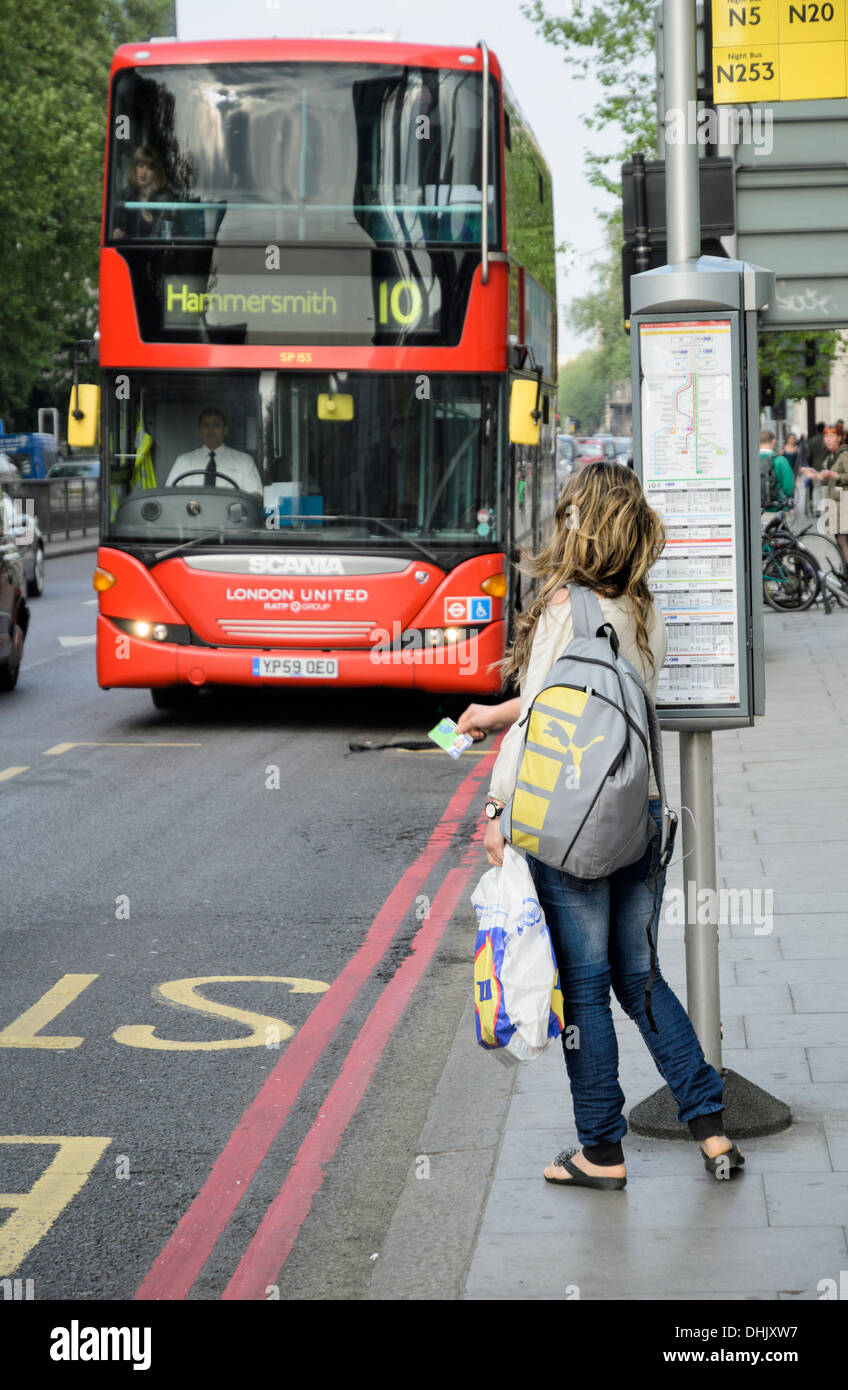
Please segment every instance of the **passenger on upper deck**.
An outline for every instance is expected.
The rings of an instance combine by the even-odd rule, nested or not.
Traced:
[[[198,419],[199,432],[203,442],[201,447],[178,456],[165,482],[165,486],[217,486],[219,478],[223,486],[234,486],[262,500],[262,481],[256,465],[250,455],[234,449],[225,443],[228,424],[224,411],[216,406],[203,409]],[[198,481],[201,474],[204,481]]]
[[[162,158],[152,146],[145,145],[136,150],[129,171],[127,184],[120,194],[122,203],[171,203],[177,201],[177,195],[168,186]],[[112,235],[114,239],[149,237],[168,239],[182,234],[180,215],[174,208],[134,208],[125,206],[120,208]]]

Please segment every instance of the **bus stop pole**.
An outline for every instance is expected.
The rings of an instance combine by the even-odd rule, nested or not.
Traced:
[[[679,736],[681,792],[684,878],[687,1009],[707,1060],[717,1071],[722,1072],[716,879],[712,733],[708,731],[682,731]],[[666,141],[666,213],[668,264],[695,263],[701,254],[699,148],[693,141]],[[664,0],[664,72],[666,111],[682,113],[677,125],[688,131],[695,123],[688,118],[697,103],[696,0]]]

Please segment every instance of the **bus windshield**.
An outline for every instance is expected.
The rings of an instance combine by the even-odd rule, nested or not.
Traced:
[[[241,544],[301,542],[332,545],[340,541],[387,545],[431,543],[489,548],[502,537],[500,458],[501,380],[490,376],[267,372],[149,373],[115,377],[104,390],[107,476],[105,487],[104,537],[127,542]]]
[[[116,76],[113,87],[107,242],[186,241],[206,243],[413,244],[479,244],[481,236],[482,171],[482,80],[481,73],[375,64],[281,62],[210,64],[125,69]],[[492,82],[490,106],[489,244],[496,247],[495,169],[497,90]]]

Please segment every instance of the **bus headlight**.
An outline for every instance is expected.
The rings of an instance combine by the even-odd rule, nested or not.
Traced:
[[[108,619],[115,627],[131,636],[144,640],[152,640],[159,643],[166,642],[182,644],[191,644],[192,636],[189,626],[150,621],[120,618],[110,615]]]
[[[470,630],[454,627],[446,628],[429,628],[424,630],[424,640],[425,646],[430,647],[453,645],[466,641],[475,634],[475,629]]]

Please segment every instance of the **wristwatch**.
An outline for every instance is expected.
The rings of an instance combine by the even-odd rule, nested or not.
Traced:
[[[500,817],[504,808],[494,801],[490,799],[485,803],[485,814],[491,821]]]

